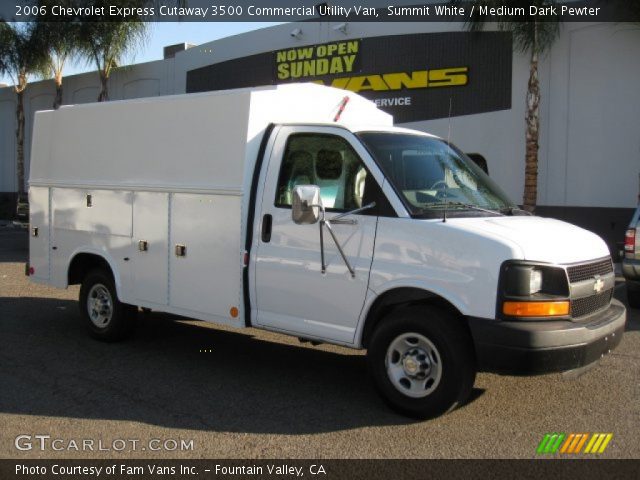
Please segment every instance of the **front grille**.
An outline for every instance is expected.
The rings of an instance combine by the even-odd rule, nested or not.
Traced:
[[[606,258],[595,262],[567,267],[568,274],[570,283],[578,282],[590,279],[597,275],[605,275],[613,272],[613,266],[610,258]]]
[[[608,290],[591,296],[573,300],[571,302],[571,315],[574,319],[588,315],[609,306],[613,293],[613,289]]]

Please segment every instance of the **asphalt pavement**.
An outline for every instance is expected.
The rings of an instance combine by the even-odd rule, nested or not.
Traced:
[[[121,343],[107,344],[90,339],[81,323],[77,304],[78,286],[63,291],[30,283],[24,275],[27,231],[0,227],[0,458],[466,458],[536,458],[536,449],[546,432],[612,432],[613,438],[601,458],[640,458],[640,310],[630,310],[627,328],[620,347],[579,377],[555,374],[532,377],[512,377],[480,373],[468,404],[432,421],[417,422],[395,414],[379,399],[368,377],[363,352],[327,345],[300,344],[297,339],[251,329],[238,331],[160,313],[140,314],[135,336]],[[619,281],[615,297],[625,299],[624,281]],[[86,441],[94,442],[89,450]]]

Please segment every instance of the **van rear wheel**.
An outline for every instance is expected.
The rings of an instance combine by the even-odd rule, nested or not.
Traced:
[[[80,289],[79,303],[82,316],[91,335],[99,340],[108,341],[115,341],[123,339],[131,332],[134,322],[137,309],[130,305],[122,303],[118,300],[114,282],[111,274],[101,270],[94,270],[85,276]]]
[[[463,403],[468,397],[475,381],[476,365],[472,341],[469,333],[452,314],[436,307],[417,306],[404,308],[391,312],[374,331],[368,352],[369,366],[377,389],[388,404],[398,412],[411,417],[423,419],[436,417]]]

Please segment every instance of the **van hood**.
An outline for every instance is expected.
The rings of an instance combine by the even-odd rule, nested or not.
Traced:
[[[572,263],[596,259],[611,255],[609,249],[603,240],[597,235],[589,231],[568,223],[554,219],[535,216],[503,216],[505,217],[453,218],[447,220],[450,226],[479,234],[483,234],[496,240],[508,243],[515,250],[519,249],[524,260],[537,261],[562,264]]]

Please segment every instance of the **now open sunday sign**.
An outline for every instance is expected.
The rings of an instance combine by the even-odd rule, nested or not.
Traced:
[[[393,115],[395,121],[399,123],[448,117],[451,105],[451,115],[456,116],[507,109],[511,109],[512,43],[511,34],[504,32],[444,32],[438,33],[411,34],[352,39],[312,45],[303,45],[235,59],[192,70],[187,73],[187,93],[297,82],[314,82],[355,92],[377,103],[380,108]]]

